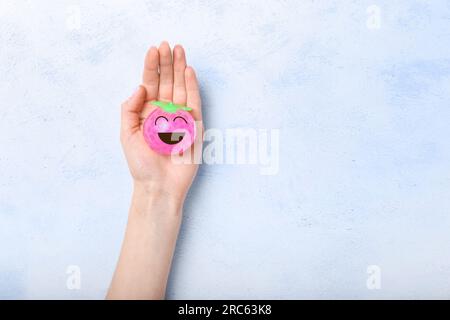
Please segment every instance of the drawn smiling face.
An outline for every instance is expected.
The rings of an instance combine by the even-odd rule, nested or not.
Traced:
[[[158,107],[145,119],[143,130],[145,139],[150,148],[159,153],[164,155],[177,154],[181,153],[188,149],[193,144],[195,137],[195,121],[189,112],[182,110],[178,110],[175,112],[167,112]]]

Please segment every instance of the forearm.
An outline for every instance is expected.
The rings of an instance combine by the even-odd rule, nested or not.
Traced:
[[[165,193],[154,190],[147,185],[135,184],[125,237],[117,267],[107,297],[109,299],[164,299],[166,286],[181,220],[182,202],[171,197]]]

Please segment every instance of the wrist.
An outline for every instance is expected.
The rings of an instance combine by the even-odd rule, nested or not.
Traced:
[[[156,213],[161,212],[168,216],[181,216],[185,196],[177,196],[158,185],[154,183],[148,182],[134,181],[133,198],[133,202],[140,206],[144,213],[148,211]]]

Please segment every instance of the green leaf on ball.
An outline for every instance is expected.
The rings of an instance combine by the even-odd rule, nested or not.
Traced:
[[[154,101],[152,101],[151,104],[152,104],[159,107],[165,111],[166,112],[171,113],[175,113],[179,110],[192,111],[192,108],[190,108],[186,106],[172,103],[173,102]]]

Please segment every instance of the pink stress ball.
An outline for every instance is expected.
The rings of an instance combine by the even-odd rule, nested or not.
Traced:
[[[165,155],[180,154],[190,148],[194,141],[196,136],[196,132],[195,121],[189,112],[193,109],[183,106],[174,104],[170,102],[153,101],[152,104],[158,106],[147,118],[144,123],[143,132],[145,140],[151,149],[161,154]]]

